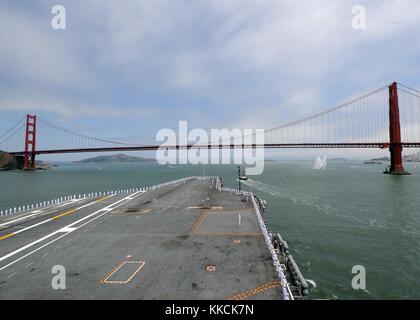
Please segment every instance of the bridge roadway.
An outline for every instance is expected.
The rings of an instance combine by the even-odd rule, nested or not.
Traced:
[[[189,181],[151,191],[87,199],[0,220],[0,299],[225,299],[229,298],[250,299],[282,299],[275,271],[251,202],[233,193],[213,191],[209,188],[211,181],[194,179]],[[64,284],[56,279],[51,269],[57,265],[64,266],[66,276],[65,289],[54,289],[52,283]]]
[[[215,144],[201,145],[197,144],[162,146],[163,145],[149,145],[129,146],[107,147],[78,148],[68,149],[53,149],[37,150],[32,153],[36,155],[55,154],[80,153],[89,152],[87,153],[98,152],[114,152],[145,151],[168,150],[208,149],[285,149],[289,148],[296,149],[338,149],[342,148],[349,149],[363,149],[367,148],[384,149],[389,148],[389,142],[371,142],[369,143],[359,142],[353,143],[293,143],[249,144]],[[404,142],[400,144],[405,148],[420,148],[420,142]],[[18,151],[16,152],[9,152],[9,154],[16,156],[24,156],[26,151]]]

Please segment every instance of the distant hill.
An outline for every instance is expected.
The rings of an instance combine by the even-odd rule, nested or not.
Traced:
[[[404,156],[404,160],[408,162],[420,162],[420,152],[413,154],[411,154]]]
[[[144,158],[140,157],[129,156],[124,154],[116,154],[118,155],[103,156],[99,156],[82,160],[78,161],[74,161],[74,163],[117,163],[136,162],[156,162],[155,159]]]
[[[403,156],[403,160],[407,162],[420,162],[420,152],[417,153],[405,155]],[[380,157],[382,158],[371,159],[371,161],[390,161],[390,158],[388,157]]]

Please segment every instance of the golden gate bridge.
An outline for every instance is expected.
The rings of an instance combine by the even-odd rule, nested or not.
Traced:
[[[193,149],[247,149],[264,148],[268,149],[283,148],[372,148],[389,149],[391,162],[389,169],[385,173],[398,174],[409,174],[404,170],[402,152],[404,148],[420,148],[420,91],[395,82],[389,85],[384,86],[343,104],[320,113],[279,126],[264,131],[264,144],[250,143],[237,143],[217,141],[206,144],[191,144],[163,146],[168,150]],[[36,116],[28,114],[0,136],[0,149],[23,159],[23,169],[30,170],[35,168],[35,156],[45,154],[51,154],[122,151],[151,151],[161,149],[161,145],[153,143],[147,144],[136,144],[88,136],[57,125]]]

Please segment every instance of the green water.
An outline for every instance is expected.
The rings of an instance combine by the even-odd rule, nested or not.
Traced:
[[[420,299],[420,275],[420,163],[418,168],[413,164],[407,164],[405,168],[415,174],[408,177],[398,177],[381,174],[385,165],[364,165],[360,162],[329,162],[327,170],[313,170],[313,162],[280,162],[266,163],[264,173],[247,181],[245,188],[255,192],[268,202],[267,218],[274,231],[280,232],[288,242],[292,252],[306,278],[314,280],[317,286],[312,292],[310,298],[345,299]],[[97,191],[104,191],[149,185],[190,175],[203,175],[203,166],[177,166],[171,167],[146,164],[62,165],[50,171],[24,172],[0,172],[0,209],[52,199],[60,196]],[[232,166],[206,166],[206,175],[217,175],[223,178],[227,186],[236,186],[236,168]],[[351,288],[352,268],[356,265],[364,265],[367,275],[367,291],[356,291]]]

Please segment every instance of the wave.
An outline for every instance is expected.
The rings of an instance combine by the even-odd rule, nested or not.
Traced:
[[[333,201],[329,200],[327,201],[321,198],[304,194],[297,194],[293,190],[284,188],[282,185],[272,185],[259,181],[249,179],[246,181],[242,181],[242,183],[262,193],[264,193],[276,198],[282,199],[290,202],[294,205],[311,207],[316,209],[316,211],[326,215],[368,226],[371,228],[380,229],[387,229],[397,227],[377,220],[372,217],[372,214],[377,215],[378,211],[377,210],[373,211],[368,209],[351,204],[334,203]]]
[[[266,193],[272,196],[272,197],[279,198],[293,202],[294,204],[301,205],[311,206],[316,208],[320,210],[327,210],[332,207],[328,204],[321,204],[319,199],[306,195],[297,195],[289,190],[282,189],[282,186],[276,186],[264,183],[256,180],[248,179],[249,180],[242,182],[246,185],[261,192]]]

